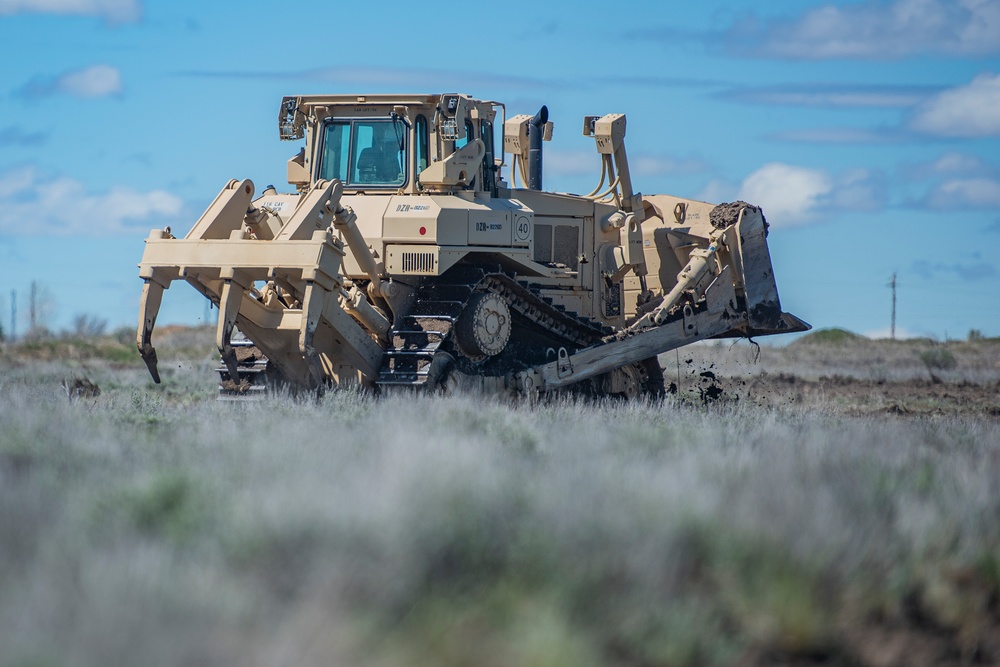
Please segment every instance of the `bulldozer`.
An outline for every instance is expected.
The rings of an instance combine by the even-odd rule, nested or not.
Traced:
[[[566,391],[631,398],[664,394],[664,379],[657,355],[704,339],[759,336],[805,331],[810,325],[781,309],[767,243],[768,225],[759,206],[740,201],[716,205],[675,196],[635,192],[625,147],[626,115],[584,116],[581,133],[595,144],[600,183],[585,196],[543,190],[543,147],[554,131],[547,109],[508,117],[504,103],[448,93],[435,95],[316,95],[283,97],[278,111],[279,138],[305,143],[286,165],[290,193],[268,186],[258,194],[252,180],[230,180],[185,236],[176,238],[169,228],[150,232],[139,268],[143,284],[136,345],[155,382],[160,381],[152,335],[163,291],[183,279],[218,307],[216,334],[222,393],[239,396],[261,391],[272,383],[308,390],[358,386],[382,392],[398,389],[444,391],[468,387],[526,397]]]

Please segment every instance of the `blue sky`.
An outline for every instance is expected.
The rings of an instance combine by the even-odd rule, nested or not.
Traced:
[[[274,2],[143,2],[139,0],[0,0],[0,279],[0,323],[9,330],[11,290],[17,290],[20,333],[26,328],[29,285],[36,280],[48,296],[48,326],[63,329],[80,313],[105,318],[111,327],[135,324],[141,283],[136,269],[149,228],[188,229],[229,178],[244,178],[285,188],[285,162],[299,146],[277,140],[277,104],[285,94],[458,91],[506,102],[509,113],[532,113],[547,103],[556,131],[545,157],[545,188],[584,193],[596,185],[600,164],[591,140],[580,135],[582,115],[620,112],[628,114],[627,144],[637,189],[718,201],[743,199],[763,205],[773,229],[769,239],[783,307],[819,327],[840,326],[875,336],[889,331],[891,273],[899,273],[897,329],[907,335],[962,338],[973,328],[1000,337],[1000,0],[912,0],[724,2],[573,2],[437,3],[418,13],[416,3],[331,3],[329,10]],[[200,296],[181,283],[167,292],[159,322],[198,323],[206,314]]]

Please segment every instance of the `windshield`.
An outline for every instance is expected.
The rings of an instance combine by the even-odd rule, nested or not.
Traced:
[[[327,180],[340,179],[348,187],[371,186],[392,187],[402,185],[406,180],[406,127],[400,120],[373,120],[333,121],[325,124],[318,178]]]

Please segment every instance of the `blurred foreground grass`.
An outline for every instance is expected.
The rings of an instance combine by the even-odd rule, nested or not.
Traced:
[[[743,402],[710,406],[569,402],[516,405],[483,397],[373,399],[351,393],[331,393],[319,401],[274,400],[237,405],[214,402],[204,379],[214,362],[190,357],[166,367],[164,386],[153,388],[141,375],[94,364],[88,371],[104,390],[99,398],[69,402],[55,379],[66,369],[42,360],[5,373],[0,380],[0,665],[514,665],[957,664],[1000,660],[1000,421],[986,417],[860,418],[802,409],[762,409]]]

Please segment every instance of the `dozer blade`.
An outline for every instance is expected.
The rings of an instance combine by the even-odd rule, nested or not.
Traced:
[[[741,211],[738,224],[726,230],[725,238],[733,264],[743,285],[746,304],[747,318],[740,328],[725,332],[716,338],[751,337],[807,331],[812,327],[796,316],[782,310],[767,241],[767,225],[760,210],[755,207],[746,207]]]
[[[743,335],[755,336],[806,331],[812,327],[793,315],[782,311],[767,241],[767,226],[759,209],[746,208],[741,214],[738,233],[733,236],[735,242],[738,238],[739,263],[742,267],[748,314],[748,321]]]

